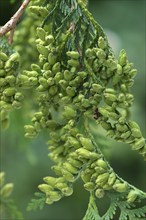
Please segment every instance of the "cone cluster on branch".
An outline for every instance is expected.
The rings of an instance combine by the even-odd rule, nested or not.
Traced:
[[[44,184],[40,184],[39,189],[46,194],[46,203],[51,204],[65,196],[70,196],[73,192],[73,184],[80,176],[83,181],[85,189],[90,192],[94,192],[96,197],[101,198],[109,191],[115,191],[121,193],[127,192],[127,202],[133,202],[140,194],[125,181],[119,178],[107,162],[96,144],[88,132],[85,122],[86,119],[95,119],[98,125],[107,131],[107,136],[114,138],[117,141],[121,141],[130,144],[133,150],[137,150],[146,160],[146,144],[139,127],[136,122],[129,120],[128,116],[129,108],[133,103],[134,98],[130,92],[137,70],[133,69],[133,65],[129,62],[125,51],[121,50],[118,60],[114,57],[113,53],[109,47],[107,40],[100,28],[97,24],[94,26],[98,27],[97,34],[86,46],[83,51],[80,43],[76,48],[70,40],[74,30],[69,27],[69,22],[67,22],[67,30],[56,37],[52,30],[51,24],[47,23],[41,27],[36,26],[36,36],[35,45],[37,50],[38,58],[36,62],[31,64],[29,69],[18,73],[17,69],[20,57],[17,53],[8,54],[0,49],[0,93],[1,99],[0,104],[2,125],[8,120],[8,113],[14,108],[20,108],[23,96],[19,90],[30,89],[34,89],[35,91],[37,106],[38,110],[33,115],[30,125],[25,125],[25,137],[34,138],[43,129],[49,131],[49,139],[48,143],[49,157],[53,160],[55,164],[52,169],[58,177],[52,177],[48,176],[44,178]],[[33,2],[29,9],[37,16],[41,16],[47,22],[48,17],[49,4],[44,7],[39,5],[44,1],[36,1],[34,7]],[[84,4],[80,2],[80,6],[84,13],[84,18],[87,14],[87,20],[90,18]],[[80,27],[85,29],[84,20]],[[82,39],[83,46],[88,39]],[[76,23],[76,26],[80,24]]]

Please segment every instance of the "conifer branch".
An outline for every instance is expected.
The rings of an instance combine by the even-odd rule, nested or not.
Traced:
[[[23,72],[19,74],[18,67],[21,57],[18,53],[12,51],[10,54],[3,47],[0,51],[0,82],[2,86],[0,93],[1,101],[1,115],[0,122],[5,130],[9,124],[9,114],[12,110],[21,108],[21,103],[23,96],[19,89],[35,89],[35,96],[33,100],[38,107],[38,111],[34,113],[30,124],[24,126],[26,138],[34,138],[44,129],[49,132],[48,148],[49,150],[49,158],[55,163],[51,168],[54,172],[56,176],[47,176],[43,178],[43,183],[38,186],[39,190],[43,193],[35,193],[37,199],[33,199],[29,205],[27,211],[44,208],[45,203],[49,205],[73,194],[73,185],[77,179],[81,178],[83,182],[83,186],[90,194],[90,199],[87,211],[83,220],[111,220],[115,217],[117,209],[120,211],[119,220],[136,219],[140,219],[146,215],[146,206],[142,206],[146,199],[146,193],[138,189],[117,175],[106,159],[102,151],[102,144],[100,144],[100,139],[94,137],[90,124],[94,118],[97,122],[97,126],[101,126],[106,132],[107,136],[112,138],[119,142],[129,143],[133,150],[137,150],[146,160],[146,146],[145,139],[141,133],[140,128],[136,122],[129,120],[127,113],[132,105],[134,97],[130,92],[137,71],[128,60],[125,50],[121,50],[117,61],[112,50],[109,45],[108,40],[103,30],[88,11],[85,6],[86,1],[76,0],[46,0],[42,7],[43,0],[39,0],[32,3],[30,9],[37,17],[39,21],[34,25],[32,21],[25,26],[30,30],[27,25],[34,27],[32,35],[28,41],[35,42],[34,45],[37,49],[37,58],[32,64],[32,59],[30,59],[31,69],[28,70],[23,67]],[[14,29],[19,18],[24,10],[24,3],[29,2],[24,0],[21,13],[15,14],[6,25],[4,25],[6,33],[10,31],[9,43],[13,42],[12,41]],[[101,217],[96,206],[95,199],[100,199],[107,195],[110,199],[110,204],[105,214]],[[6,192],[3,188],[2,193]],[[26,41],[25,37],[22,38]]]

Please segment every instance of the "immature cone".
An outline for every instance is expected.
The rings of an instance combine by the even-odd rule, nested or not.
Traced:
[[[130,191],[127,197],[127,202],[129,203],[133,203],[137,198],[139,194],[137,190],[130,190]]]
[[[106,173],[101,174],[97,177],[96,182],[97,186],[102,186],[107,183],[109,177],[109,173],[108,172],[104,172]]]
[[[14,184],[12,183],[8,183],[6,184],[0,189],[0,193],[1,197],[6,198],[10,196],[13,190]]]
[[[95,194],[96,197],[99,198],[103,198],[105,194],[104,190],[99,188],[100,189],[96,189]]]
[[[126,192],[128,188],[128,184],[126,183],[116,183],[113,185],[113,189],[118,192]]]
[[[5,181],[5,172],[0,172],[0,187],[2,187]]]

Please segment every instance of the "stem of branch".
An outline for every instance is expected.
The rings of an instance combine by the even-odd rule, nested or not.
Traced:
[[[10,19],[4,26],[0,28],[0,37],[1,37],[10,31],[11,31],[9,38],[9,43],[12,43],[13,36],[15,27],[16,25],[23,13],[30,1],[31,0],[24,0],[22,4],[18,10]]]

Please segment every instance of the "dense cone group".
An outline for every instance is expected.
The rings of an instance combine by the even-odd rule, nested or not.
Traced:
[[[7,54],[2,51],[0,51],[0,119],[2,128],[7,128],[9,123],[8,118],[8,113],[13,109],[18,109],[21,107],[21,103],[19,102],[23,99],[23,95],[18,91],[17,84],[17,80],[16,78],[18,73],[19,59],[19,54],[17,53],[12,53],[9,57]]]
[[[39,38],[36,41],[39,54],[39,64],[32,64],[31,71],[24,71],[22,75],[27,76],[38,92],[38,99],[39,111],[35,113],[32,119],[33,125],[25,125],[26,136],[31,137],[35,136],[41,129],[46,128],[50,131],[49,150],[49,156],[56,164],[52,168],[58,177],[44,177],[45,184],[39,185],[39,189],[45,193],[47,197],[46,202],[50,204],[60,199],[64,196],[68,196],[73,193],[73,182],[81,176],[84,182],[84,188],[89,191],[94,191],[96,196],[99,198],[103,197],[105,192],[110,190],[114,190],[118,192],[123,192],[131,190],[126,182],[120,180],[102,157],[100,153],[90,138],[85,138],[85,136],[79,132],[80,121],[87,117],[93,117],[94,112],[98,109],[98,114],[97,121],[107,131],[109,136],[115,136],[116,140],[129,142],[125,136],[129,137],[132,143],[143,139],[139,128],[139,136],[134,136],[132,132],[134,128],[134,122],[127,120],[126,110],[131,106],[134,97],[128,92],[133,82],[132,79],[134,75],[128,73],[130,77],[127,78],[126,71],[124,74],[122,65],[130,66],[129,72],[132,72],[131,66],[128,62],[125,52],[122,51],[119,58],[119,62],[116,62],[112,54],[108,55],[106,51],[106,41],[100,36],[98,43],[99,47],[86,50],[84,60],[78,51],[66,51],[66,57],[67,61],[62,59],[62,47],[56,44],[54,37],[41,28],[37,28],[37,34]],[[102,100],[105,101],[105,107],[100,104]],[[108,87],[109,83],[113,83],[113,87]],[[53,109],[57,110],[58,114],[57,116]],[[63,43],[63,37],[59,40]],[[143,149],[144,143],[140,145]],[[127,81],[127,86],[123,81]]]
[[[30,66],[29,70],[24,70],[19,75],[16,71],[18,64],[19,55],[15,53],[9,56],[1,50],[0,55],[0,72],[1,118],[2,124],[7,118],[7,113],[12,108],[20,108],[20,102],[23,97],[17,89],[34,89],[37,105],[37,109],[32,118],[32,125],[25,125],[25,136],[31,138],[35,137],[43,129],[49,131],[49,139],[48,143],[49,157],[53,160],[55,164],[52,169],[58,177],[52,177],[48,176],[44,178],[45,184],[39,185],[39,189],[46,194],[46,203],[51,204],[56,201],[60,200],[63,196],[70,196],[73,192],[73,184],[80,176],[84,183],[84,188],[88,191],[93,193],[97,198],[102,198],[106,192],[113,191],[121,193],[127,192],[127,201],[132,202],[139,197],[139,192],[125,181],[120,179],[115,173],[105,159],[89,131],[87,124],[91,118],[96,120],[96,122],[106,130],[108,136],[131,145],[133,150],[138,150],[140,154],[146,158],[146,144],[139,127],[135,122],[128,119],[128,111],[133,102],[133,96],[129,91],[134,82],[133,79],[137,72],[128,61],[125,51],[121,50],[118,60],[115,59],[113,53],[110,49],[106,38],[100,30],[96,37],[85,44],[86,39],[81,40],[84,47],[75,47],[71,44],[67,48],[69,36],[73,34],[72,28],[61,34],[56,37],[50,24],[35,28],[37,36],[35,42],[38,54],[38,61]],[[38,5],[30,7],[31,11],[42,18],[49,19],[48,12],[49,6],[43,7]],[[84,6],[82,11],[86,12]],[[82,23],[81,28],[85,28]]]

